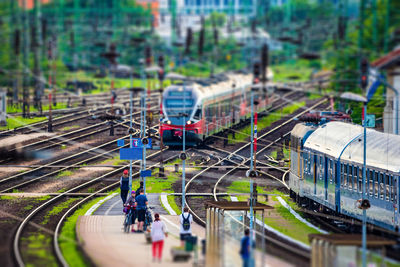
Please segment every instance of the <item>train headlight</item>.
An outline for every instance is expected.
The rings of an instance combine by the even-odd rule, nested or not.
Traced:
[[[187,124],[190,125],[192,123],[189,119],[189,121],[187,121]]]
[[[171,121],[169,120],[168,119],[167,124],[171,124]]]

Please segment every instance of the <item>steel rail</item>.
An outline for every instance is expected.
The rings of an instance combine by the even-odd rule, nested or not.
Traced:
[[[95,192],[81,200],[68,210],[66,211],[58,222],[55,231],[54,230],[53,246],[55,250],[57,258],[63,267],[65,267],[69,266],[64,257],[61,251],[59,244],[59,233],[62,225],[64,221],[70,213],[77,209],[78,207],[89,200],[93,197],[99,194],[104,191],[111,189],[116,186],[119,185],[119,182],[116,182],[103,188],[96,192]],[[165,162],[169,161],[179,156],[175,155],[170,157],[163,162]],[[154,164],[151,166],[147,167],[147,169],[150,169],[159,165],[159,161],[158,163]],[[140,175],[140,171],[135,173],[131,175]],[[126,165],[127,168],[130,165]]]
[[[17,263],[21,267],[25,266],[21,253],[19,249],[19,242],[22,232],[24,228],[34,215],[35,215],[44,208],[62,197],[67,195],[67,194],[77,190],[101,180],[102,179],[119,172],[130,165],[125,166],[109,172],[91,180],[72,188],[49,200],[42,204],[38,207],[33,210],[19,225],[13,240],[13,244],[14,256]],[[148,156],[149,159],[161,153],[161,151],[158,151]],[[116,182],[115,181],[114,186],[120,182]]]

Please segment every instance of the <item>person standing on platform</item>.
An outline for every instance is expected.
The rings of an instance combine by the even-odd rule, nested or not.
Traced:
[[[249,229],[245,229],[244,233],[245,235],[241,240],[240,254],[242,258],[243,262],[243,267],[250,267],[250,233]]]
[[[130,211],[131,213],[131,222],[132,226],[131,231],[134,232],[135,232],[134,228],[135,222],[137,216],[136,211],[135,191],[133,191],[132,190],[131,195],[127,200],[125,204],[126,206],[129,205],[130,207],[129,213]]]
[[[140,195],[140,192],[143,188],[143,181],[140,181],[140,184],[139,189],[138,187],[135,194],[135,198],[136,197]]]
[[[123,176],[120,179],[120,194],[123,206],[126,202],[128,193],[129,193],[129,174],[128,170],[124,170],[123,172]]]
[[[162,252],[164,243],[164,239],[168,236],[166,224],[160,220],[160,216],[157,212],[154,216],[155,220],[153,224],[152,223],[151,233],[152,243],[152,247],[153,263],[157,258],[159,262],[161,262],[162,256]]]
[[[186,238],[190,237],[192,234],[192,230],[191,225],[193,222],[193,217],[189,212],[189,210],[187,206],[186,208],[185,206],[184,211],[180,216],[180,234],[181,246],[183,247],[185,243]]]
[[[143,232],[143,227],[145,219],[146,214],[146,210],[148,202],[148,200],[145,194],[143,189],[140,190],[140,196],[139,194],[136,198],[137,207],[136,209],[137,213],[138,225],[138,231],[136,232]]]

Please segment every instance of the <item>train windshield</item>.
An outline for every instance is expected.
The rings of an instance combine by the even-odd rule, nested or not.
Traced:
[[[175,98],[169,99],[167,98],[165,102],[166,115],[167,115],[169,120],[174,124],[178,124],[179,125],[183,123],[182,116],[183,112],[187,114],[186,120],[188,120],[191,115],[192,112],[194,107],[194,101],[192,98],[188,98],[184,100],[183,98]]]

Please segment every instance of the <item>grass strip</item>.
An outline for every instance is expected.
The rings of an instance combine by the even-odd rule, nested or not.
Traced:
[[[273,123],[281,119],[285,116],[293,113],[299,109],[305,106],[305,101],[301,101],[303,102],[296,102],[291,105],[285,107],[279,112],[270,113],[269,115],[265,116],[258,120],[258,122],[257,126],[259,130],[260,131],[265,128],[270,126]],[[235,134],[235,138],[233,138],[232,134],[228,134],[229,141],[228,143],[230,144],[238,142],[241,142],[245,140],[251,136],[251,127],[250,125],[248,126],[243,128],[239,130],[241,132],[236,132]]]
[[[181,214],[181,210],[177,204],[176,201],[176,197],[172,195],[168,195],[167,198],[169,204],[173,210],[174,210],[176,214]]]
[[[80,208],[74,212],[71,216],[67,218],[64,224],[61,229],[59,241],[60,248],[65,259],[70,266],[79,267],[89,266],[90,264],[84,256],[77,243],[76,228],[76,224],[79,216],[84,215],[92,206],[105,197],[98,197],[85,204]]]
[[[48,118],[44,117],[25,118],[20,117],[22,116],[17,116],[15,117],[9,117],[6,119],[7,123],[7,126],[2,126],[1,125],[0,130],[8,130],[23,126],[35,123],[46,120]]]

